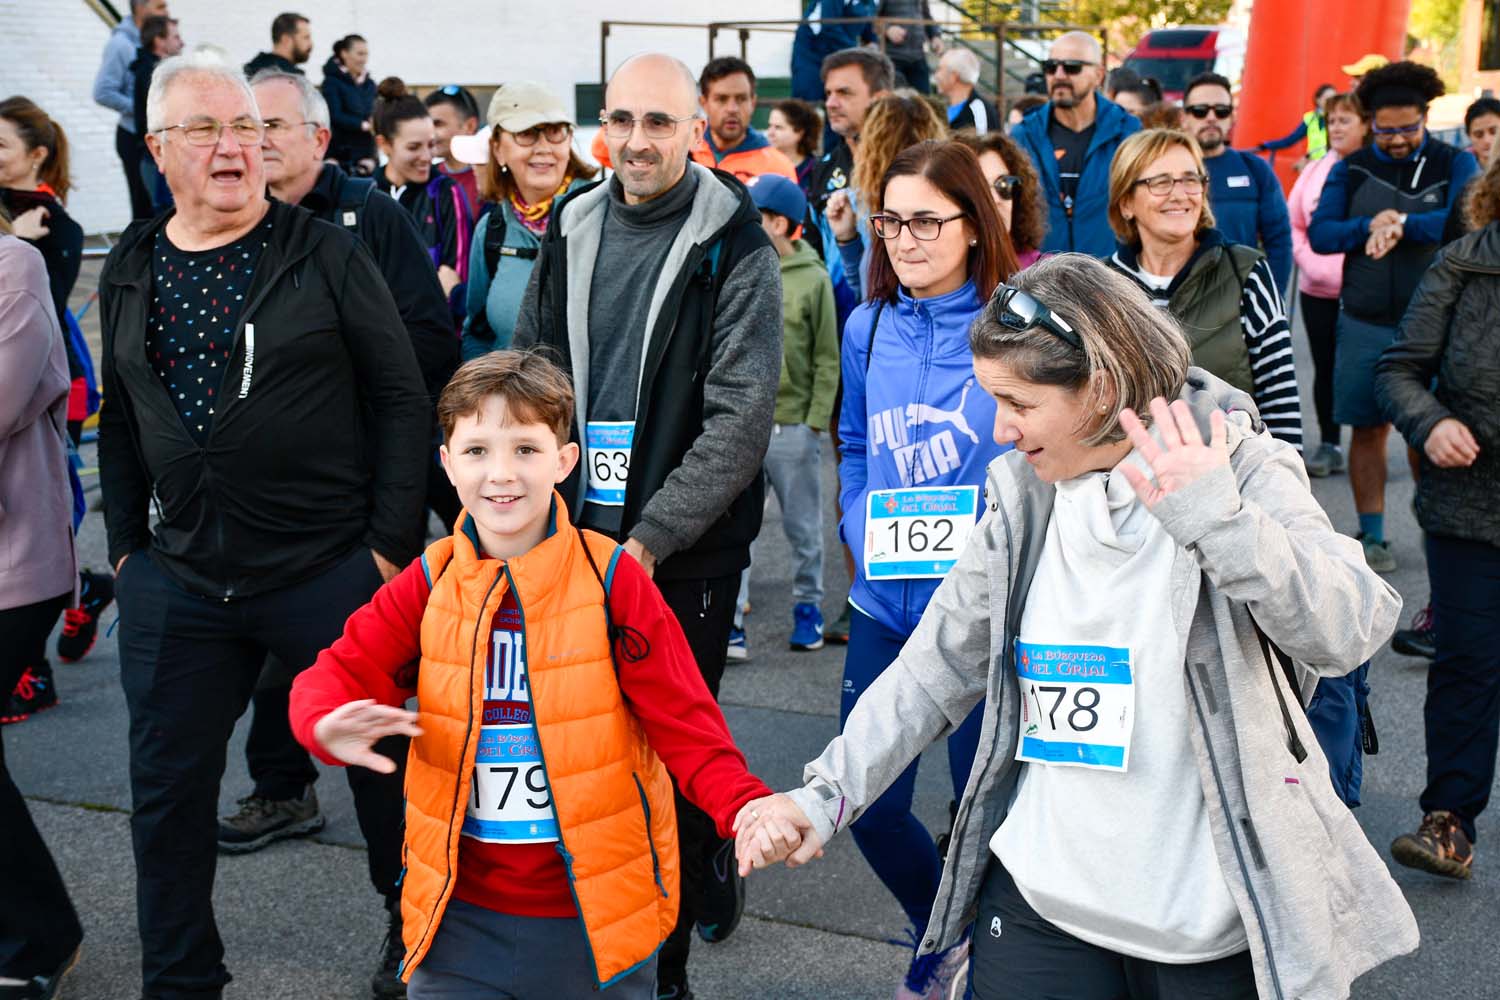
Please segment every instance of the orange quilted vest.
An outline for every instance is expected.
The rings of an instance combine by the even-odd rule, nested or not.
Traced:
[[[466,515],[454,535],[431,544],[422,558],[432,588],[422,622],[418,704],[423,735],[412,740],[406,779],[405,871],[401,901],[406,952],[402,975],[408,978],[430,947],[456,883],[460,837],[481,728],[484,668],[490,653],[492,621],[507,590],[513,591],[521,614],[533,715],[561,834],[559,843],[601,987],[650,959],[673,928],[678,914],[679,869],[673,791],[666,768],[647,744],[642,727],[624,703],[610,649],[600,575],[607,586],[620,550],[612,539],[573,528],[558,497],[550,536],[525,555],[509,560],[482,560]]]

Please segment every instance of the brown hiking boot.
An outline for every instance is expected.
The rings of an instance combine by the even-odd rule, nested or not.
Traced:
[[[1392,844],[1391,851],[1395,860],[1405,866],[1456,879],[1470,879],[1472,872],[1473,848],[1457,817],[1450,812],[1440,810],[1425,814],[1417,833],[1401,835]]]

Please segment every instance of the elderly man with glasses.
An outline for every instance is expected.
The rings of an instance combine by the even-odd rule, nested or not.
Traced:
[[[741,574],[760,526],[765,490],[760,470],[770,437],[780,369],[782,314],[780,266],[749,193],[735,177],[688,160],[704,131],[697,80],[687,66],[665,55],[644,54],[625,61],[608,83],[601,120],[615,174],[574,194],[554,212],[518,316],[513,346],[545,345],[559,354],[578,396],[574,431],[584,457],[560,491],[580,525],[614,537],[649,571],[681,624],[703,677],[717,697]],[[660,953],[658,996],[687,998],[686,964],[693,925],[707,940],[723,940],[738,920],[742,904],[728,829],[720,829],[679,795],[676,799],[683,889],[678,924]]]
[[[100,277],[105,402],[100,421],[99,450],[109,553],[118,575],[121,679],[129,715],[133,837],[145,998],[218,997],[229,979],[211,900],[216,861],[216,813],[227,744],[269,654],[298,671],[339,635],[345,618],[418,553],[430,407],[408,333],[373,259],[355,237],[291,205],[267,199],[263,147],[267,131],[250,88],[238,70],[209,55],[168,58],[155,70],[147,103],[147,146],[171,189],[176,211],[130,227],[113,250]],[[399,820],[399,778],[350,773],[357,794],[385,795]]]
[[[1099,91],[1104,75],[1102,50],[1096,36],[1076,30],[1059,37],[1053,44],[1043,65],[1049,102],[1028,113],[1013,134],[1036,165],[1049,215],[1049,229],[1041,249],[1048,253],[1075,251],[1106,258],[1115,248],[1115,240],[1107,218],[1110,162],[1121,141],[1141,128],[1139,120],[1109,100]]]

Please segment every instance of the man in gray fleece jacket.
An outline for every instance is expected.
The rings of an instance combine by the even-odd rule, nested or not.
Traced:
[[[760,524],[764,495],[761,467],[770,436],[780,365],[782,311],[779,262],[748,193],[733,177],[689,163],[688,152],[703,134],[695,80],[689,68],[668,56],[642,55],[623,63],[608,85],[603,123],[615,176],[570,196],[554,214],[519,312],[513,346],[522,349],[541,344],[556,354],[574,381],[577,408],[574,431],[584,454],[578,470],[560,489],[582,526],[612,535],[649,571],[683,627],[708,688],[717,696],[739,582]],[[687,998],[686,963],[693,925],[709,940],[723,940],[737,922],[742,904],[731,855],[733,846],[702,812],[677,795],[683,893],[678,925],[659,955],[659,996]]]

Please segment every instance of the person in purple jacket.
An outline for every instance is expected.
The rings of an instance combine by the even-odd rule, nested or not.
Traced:
[[[967,331],[998,285],[1019,269],[974,152],[957,142],[925,141],[900,152],[882,178],[880,199],[869,220],[876,245],[871,257],[869,299],[851,314],[843,337],[840,477],[842,541],[855,553],[856,571],[851,589],[852,623],[842,686],[841,726],[865,689],[893,662],[982,512],[980,493],[987,465],[1008,448],[991,440],[996,404],[975,381]],[[851,827],[861,852],[903,908],[921,942],[942,870],[938,847],[911,809],[917,768],[915,761]],[[953,979],[968,956],[966,944],[943,953],[914,957],[896,998],[925,998]],[[961,796],[977,748],[980,717],[977,710],[948,740],[955,800]]]

